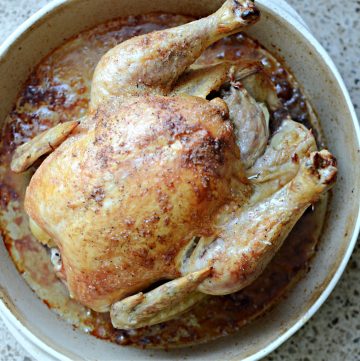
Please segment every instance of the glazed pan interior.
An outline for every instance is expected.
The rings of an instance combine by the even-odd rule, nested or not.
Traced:
[[[359,208],[360,176],[359,144],[351,110],[335,76],[324,63],[322,56],[315,47],[301,36],[301,28],[297,29],[283,19],[267,6],[273,1],[257,1],[262,12],[262,20],[248,32],[274,54],[283,58],[302,86],[306,95],[319,116],[327,144],[338,160],[339,168],[338,181],[332,193],[327,219],[317,254],[312,262],[310,271],[295,287],[285,300],[264,316],[245,327],[235,335],[202,346],[165,352],[121,347],[99,340],[75,330],[72,326],[61,320],[40,301],[25,283],[16,270],[4,246],[0,244],[0,295],[9,309],[24,326],[53,349],[58,357],[73,359],[102,360],[122,359],[127,360],[166,359],[194,359],[198,360],[241,359],[264,352],[268,346],[278,340],[298,322],[302,323],[307,320],[311,308],[319,299],[349,252],[356,226]],[[0,59],[0,120],[3,121],[13,105],[19,90],[36,64],[48,53],[70,37],[97,24],[119,17],[158,11],[197,16],[203,16],[212,12],[220,6],[223,1],[157,0],[148,1],[102,0],[75,0],[62,3],[44,16],[15,41]]]

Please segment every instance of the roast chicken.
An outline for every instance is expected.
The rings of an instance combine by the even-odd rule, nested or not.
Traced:
[[[98,63],[93,79],[89,111],[85,117],[55,126],[18,148],[13,155],[12,168],[16,173],[24,171],[40,158],[48,155],[37,169],[26,191],[25,208],[30,218],[31,229],[37,239],[55,250],[52,255],[57,274],[67,286],[71,297],[98,312],[109,312],[115,328],[131,329],[166,321],[180,314],[208,295],[223,295],[236,292],[253,282],[262,272],[306,209],[334,184],[337,172],[335,158],[326,150],[318,151],[312,132],[289,118],[284,121],[274,135],[269,136],[269,109],[276,108],[278,100],[271,85],[261,81],[261,64],[242,61],[199,65],[194,63],[206,48],[221,38],[239,32],[259,19],[259,11],[251,0],[227,0],[217,12],[210,16],[178,27],[132,38],[111,49]]]

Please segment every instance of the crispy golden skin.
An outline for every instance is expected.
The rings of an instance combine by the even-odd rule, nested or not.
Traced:
[[[203,99],[189,96],[168,98],[157,96],[131,97],[124,100],[114,99],[99,108],[91,120],[96,122],[96,126],[84,134],[80,128],[79,134],[65,142],[44,161],[33,177],[26,193],[25,208],[32,219],[54,239],[61,251],[68,286],[72,296],[95,310],[106,310],[113,302],[145,287],[160,278],[173,278],[179,276],[175,261],[177,254],[193,236],[205,236],[211,233],[211,223],[214,211],[234,197],[242,200],[250,190],[244,175],[230,122],[224,119],[227,115],[225,103],[222,109]]]

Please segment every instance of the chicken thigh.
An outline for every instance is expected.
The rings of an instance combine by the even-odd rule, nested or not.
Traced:
[[[58,275],[64,280],[72,297],[95,311],[111,311],[112,324],[118,328],[134,328],[166,321],[186,310],[208,294],[221,295],[238,291],[258,277],[308,206],[314,203],[335,181],[337,169],[334,157],[326,150],[318,152],[313,135],[303,126],[288,118],[269,141],[267,98],[276,103],[273,95],[260,94],[257,100],[255,85],[261,65],[243,62],[214,64],[206,68],[192,65],[205,49],[218,39],[237,32],[258,20],[259,12],[251,0],[227,0],[217,12],[206,18],[174,28],[133,38],[113,48],[99,62],[93,78],[89,113],[83,119],[51,129],[18,148],[14,155],[12,169],[18,172],[23,171],[42,155],[51,152],[36,171],[26,191],[25,204],[35,236],[44,243],[54,242],[61,253],[61,263],[57,267]],[[223,94],[221,98],[206,99],[213,90]],[[154,288],[159,281],[164,283]]]

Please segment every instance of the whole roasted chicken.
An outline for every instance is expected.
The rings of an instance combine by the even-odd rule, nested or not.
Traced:
[[[66,284],[72,297],[95,311],[110,312],[113,325],[118,328],[134,328],[166,321],[187,310],[206,295],[222,295],[235,292],[245,287],[260,275],[307,207],[315,202],[334,183],[337,171],[334,157],[326,150],[318,151],[311,131],[290,119],[285,120],[273,136],[269,138],[269,110],[275,109],[279,102],[272,86],[262,75],[261,65],[255,62],[237,61],[198,65],[194,63],[206,48],[221,38],[240,31],[258,20],[259,12],[251,0],[227,0],[221,8],[211,16],[178,27],[133,38],[111,49],[99,62],[93,78],[89,113],[84,118],[57,125],[16,149],[11,168],[17,172],[24,171],[43,155],[51,153],[36,170],[26,191],[25,208],[29,216],[32,231],[39,241],[58,250],[52,254],[57,273]]]

